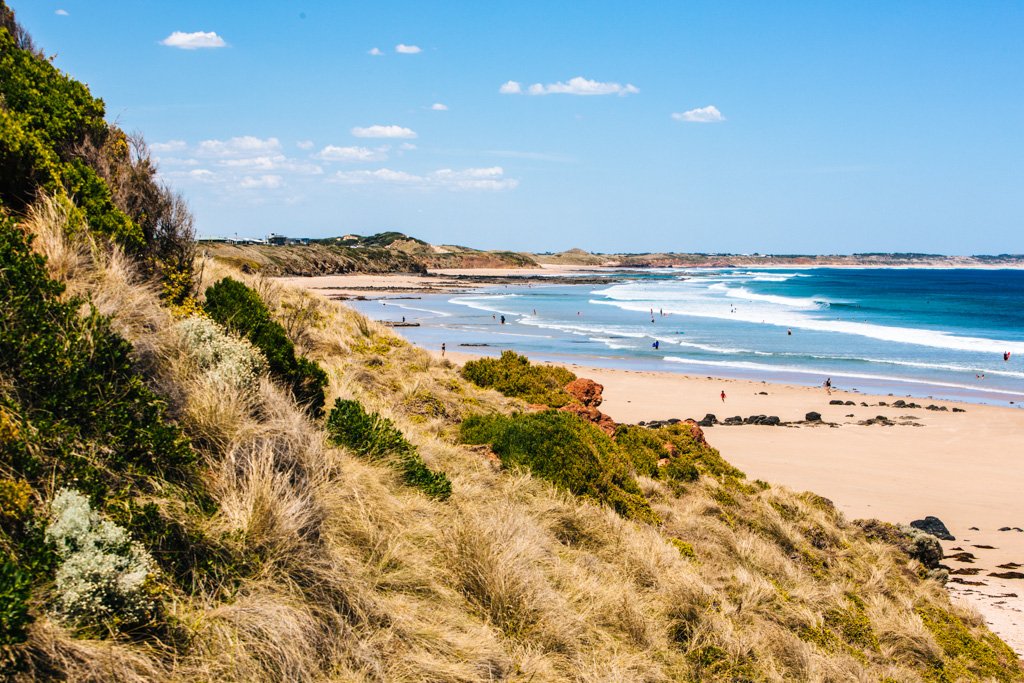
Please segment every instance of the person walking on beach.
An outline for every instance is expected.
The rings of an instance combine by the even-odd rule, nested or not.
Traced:
[[[722,390],[720,396],[722,402],[724,402],[726,399],[726,394],[724,390]]]
[[[830,377],[829,379],[828,377],[824,383],[824,388],[825,388],[828,395],[831,395],[831,390],[832,386]]]
[[[446,345],[447,344],[443,343],[441,345],[441,356],[444,357],[445,355],[446,349]]]

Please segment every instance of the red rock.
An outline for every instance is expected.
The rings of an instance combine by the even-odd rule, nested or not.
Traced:
[[[565,391],[582,404],[583,406],[596,408],[603,402],[603,385],[586,378],[578,378],[565,386]]]
[[[688,419],[678,424],[679,428],[685,428],[689,430],[691,438],[698,444],[706,446],[708,445],[701,427],[692,419]]]
[[[610,436],[614,435],[616,424],[609,416],[592,407],[587,407],[576,403],[572,403],[562,407],[560,411],[572,413],[577,415],[583,419],[593,423],[604,432]]]

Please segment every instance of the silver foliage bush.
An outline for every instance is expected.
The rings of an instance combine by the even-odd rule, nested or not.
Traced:
[[[248,341],[229,334],[214,321],[202,316],[192,316],[177,323],[179,333],[186,344],[193,362],[212,379],[220,381],[239,389],[248,389],[254,387],[259,377],[266,369],[266,361],[261,352]]]
[[[146,584],[155,567],[152,558],[140,544],[132,540],[127,531],[93,510],[86,496],[72,489],[62,489],[50,504],[51,520],[45,532],[46,539],[54,544],[60,563],[55,579],[55,612],[65,620],[77,624],[103,623],[109,625],[134,624],[144,622],[152,611],[153,601],[146,591]]]

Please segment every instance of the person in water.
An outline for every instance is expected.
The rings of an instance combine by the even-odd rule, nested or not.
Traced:
[[[652,343],[652,348],[656,350],[658,350],[660,345],[660,341],[656,340]]]
[[[500,324],[504,325],[506,322],[505,316],[503,314],[500,318]]]
[[[1004,352],[1003,357],[1004,362],[1008,361],[1011,355],[1011,352],[1007,351],[1008,352]]]

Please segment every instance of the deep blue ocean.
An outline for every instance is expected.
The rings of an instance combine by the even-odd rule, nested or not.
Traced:
[[[881,269],[664,269],[605,272],[606,283],[494,287],[462,293],[351,303],[374,319],[419,322],[422,327],[398,329],[407,339],[422,346],[494,354],[510,348],[536,359],[816,385],[831,377],[834,387],[865,392],[956,399],[1007,405],[1024,402],[1024,270]]]

